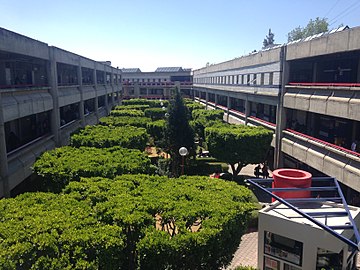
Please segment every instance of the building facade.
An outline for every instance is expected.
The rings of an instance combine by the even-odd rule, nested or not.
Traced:
[[[170,89],[178,88],[184,97],[192,97],[192,80],[191,69],[185,69],[181,67],[159,67],[153,72],[143,72],[138,68],[122,69],[122,82],[124,93],[124,98],[126,99],[130,98],[167,99],[170,97]]]
[[[41,153],[54,147],[68,144],[70,134],[79,128],[89,124],[96,124],[100,117],[107,115],[111,107],[120,102],[121,88],[121,70],[114,68],[107,62],[98,62],[84,57],[10,31],[0,28],[0,182],[0,196],[10,196],[11,191],[25,179],[31,175],[31,167],[36,159]]]
[[[353,28],[344,27],[301,40],[278,46],[225,62],[198,69],[193,72],[193,87],[195,98],[210,107],[224,109],[228,122],[233,122],[266,127],[274,131],[274,137],[272,143],[272,152],[269,160],[273,168],[290,167],[303,169],[335,177],[343,184],[349,199],[355,193],[360,191],[360,150],[358,142],[360,138],[360,93],[360,27]]]

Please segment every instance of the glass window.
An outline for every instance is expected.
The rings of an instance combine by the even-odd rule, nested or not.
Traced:
[[[270,72],[269,77],[269,85],[273,85],[273,72]]]
[[[281,259],[292,263],[301,266],[302,264],[303,243],[283,236],[266,231],[264,233],[264,253]]]
[[[264,270],[280,270],[280,262],[277,260],[275,260],[266,256],[264,258]]]
[[[288,264],[284,263],[284,270],[300,270],[302,269],[297,267],[293,266],[292,266]]]

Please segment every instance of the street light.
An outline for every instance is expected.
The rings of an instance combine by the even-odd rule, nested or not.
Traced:
[[[185,157],[188,153],[188,151],[186,147],[181,147],[179,150],[179,154],[180,154],[182,158],[181,169],[181,175],[185,174],[184,173],[184,159]]]

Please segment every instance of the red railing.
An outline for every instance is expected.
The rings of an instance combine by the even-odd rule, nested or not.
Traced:
[[[338,87],[360,87],[360,83],[323,83],[319,82],[319,83],[296,82],[292,82],[288,84],[290,85],[299,86],[321,86]]]

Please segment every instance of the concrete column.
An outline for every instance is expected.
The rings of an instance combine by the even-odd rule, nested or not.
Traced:
[[[251,103],[247,98],[245,101],[245,125],[249,124],[248,123],[248,118],[251,114]]]
[[[111,106],[112,108],[115,104],[114,93],[115,93],[116,85],[117,82],[115,81],[117,76],[118,75],[115,75],[113,70],[112,69],[111,76],[111,87],[112,91],[111,96]]]
[[[0,178],[2,186],[0,189],[0,191],[3,190],[0,193],[0,197],[4,196],[5,197],[10,197],[10,192],[8,174],[8,166],[7,153],[5,135],[4,121],[3,112],[2,101],[1,92],[0,94]]]
[[[286,47],[282,47],[280,54],[280,71],[281,87],[278,96],[278,102],[276,116],[275,144],[274,159],[274,169],[283,167],[282,139],[283,135],[283,131],[286,127],[286,110],[283,105],[284,95],[285,95],[286,87],[285,87],[288,82],[289,78],[289,64],[286,60]]]
[[[208,106],[209,96],[208,92],[205,92],[206,96],[205,97],[205,108],[208,109]]]
[[[94,108],[96,117],[97,119],[97,123],[99,120],[98,103],[98,91],[97,74],[97,64],[98,63],[94,62],[94,71],[93,69],[94,75],[93,74],[94,79],[94,83],[95,97],[95,101]]]
[[[227,98],[227,107],[226,105],[227,109],[227,113],[226,111],[227,114],[226,121],[229,122],[229,112],[231,108],[230,109],[231,106],[230,101],[230,97],[228,94],[226,98]]]
[[[105,97],[105,107],[106,113],[108,116],[109,112],[108,95],[109,94],[108,90],[109,88],[107,83],[107,79],[106,66],[104,66],[104,75],[103,73],[104,79],[104,83],[106,84],[104,84],[106,92]],[[96,101],[96,105],[98,111],[98,96],[97,94]]]
[[[134,94],[136,98],[139,98],[140,94],[140,88],[138,83],[133,83],[134,90]],[[148,89],[147,90],[148,92]]]
[[[149,96],[149,90],[150,89],[146,88],[146,96]]]
[[[77,68],[78,81],[80,96],[79,110],[79,114],[81,122],[81,126],[84,127],[85,127],[86,123],[85,124],[84,107],[83,89],[82,75],[81,60],[80,56],[79,58],[79,64]]]
[[[317,80],[317,71],[318,63],[316,62],[314,63],[313,64],[313,71],[312,82],[316,82]]]
[[[357,76],[357,82],[359,82],[360,80],[360,68],[358,68],[357,71],[358,71]],[[358,63],[358,67],[360,67],[360,58],[359,56]]]
[[[49,56],[50,62],[48,65],[48,72],[47,70],[49,81],[50,89],[50,93],[52,97],[53,101],[53,109],[51,112],[51,131],[54,136],[55,145],[59,147],[61,143],[60,140],[60,112],[58,92],[58,80],[57,63],[55,55],[55,50],[57,49],[53,47],[49,47]]]
[[[218,104],[218,96],[215,92],[215,109]]]

